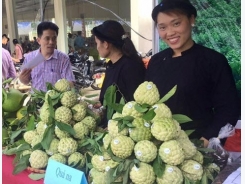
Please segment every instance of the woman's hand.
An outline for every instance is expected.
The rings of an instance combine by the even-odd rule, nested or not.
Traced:
[[[202,137],[199,139],[204,141],[204,148],[208,148],[207,147],[209,143],[209,142],[206,138]]]
[[[95,103],[95,105],[94,103],[93,108],[98,109],[103,105],[99,102]]]
[[[31,73],[32,69],[23,69],[25,70],[21,71],[19,78],[22,83],[26,85],[30,82],[31,77]]]

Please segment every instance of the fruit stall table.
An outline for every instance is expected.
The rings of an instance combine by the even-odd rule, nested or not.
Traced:
[[[14,156],[12,156],[2,155],[2,184],[42,184],[44,183],[44,179],[43,179],[36,181],[33,180],[28,177],[28,176],[31,172],[27,170],[25,170],[20,173],[16,175],[13,175],[12,173],[14,169],[13,160],[14,160]]]

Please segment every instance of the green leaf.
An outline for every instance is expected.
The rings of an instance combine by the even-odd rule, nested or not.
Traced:
[[[54,136],[54,131],[55,127],[53,124],[52,126],[48,126],[45,130],[41,144],[42,146],[45,150],[48,149],[49,149],[51,141],[53,140]]]
[[[21,172],[27,168],[29,163],[29,159],[30,155],[28,155],[30,154],[26,155],[20,158],[19,162],[15,165],[13,172],[14,176],[15,175]]]
[[[10,137],[11,140],[15,139],[15,138],[21,134],[22,132],[26,130],[27,129],[19,129],[21,130],[13,131]]]
[[[67,124],[57,121],[55,121],[57,126],[60,130],[65,131],[72,135],[75,135],[75,132],[71,125]]]
[[[122,113],[122,110],[124,106],[125,105],[114,103],[110,104],[107,104],[109,105],[107,106],[113,110],[118,111],[116,112]]]
[[[204,171],[202,176],[201,183],[202,184],[209,184],[208,181],[208,179],[205,171]]]
[[[148,111],[148,107],[143,108],[145,107],[143,107],[139,104],[135,104],[134,109],[135,107],[135,110],[141,113],[143,113],[147,111]]]
[[[151,120],[155,117],[156,113],[155,114],[154,109],[150,109],[147,113],[142,116],[143,119],[147,121],[150,121]]]
[[[92,95],[87,95],[84,97],[89,98],[97,97],[99,95],[97,94],[90,94]]]
[[[123,97],[121,98],[119,103],[123,105],[127,104],[126,103]]]
[[[197,147],[197,150],[203,152],[215,152],[215,150],[210,148],[201,148]]]
[[[115,103],[114,98],[116,91],[116,86],[114,85],[112,85],[108,87],[105,93],[104,98],[103,105],[106,106],[108,105],[106,104],[110,104]]]
[[[191,184],[190,180],[185,176],[184,177],[184,184]]]
[[[179,123],[181,124],[182,123],[186,123],[192,121],[192,119],[191,119],[185,115],[181,114],[173,114],[172,117],[174,119]]]
[[[153,162],[153,167],[154,173],[155,173],[157,177],[162,177],[163,174],[165,169],[165,163],[162,162],[161,159],[157,158],[159,157],[159,154],[157,157]]]
[[[48,82],[46,82],[46,87],[48,92],[48,90],[53,90],[54,88],[52,84]]]
[[[211,179],[209,180],[214,181],[214,178],[210,170],[209,169],[205,169],[203,176],[205,173],[206,180]],[[202,179],[203,181],[203,178]]]
[[[37,180],[39,180],[45,177],[45,174],[42,174],[32,173],[28,175],[29,178],[36,181]]]
[[[188,136],[196,130],[185,130],[185,132]]]
[[[159,99],[161,100],[156,103],[162,103],[166,101],[172,96],[175,94],[177,87],[177,85],[175,85],[162,99]]]
[[[31,115],[31,116],[28,122],[27,121],[27,125],[26,130],[29,131],[30,130],[34,130],[35,128],[35,123],[34,125],[35,119],[34,115]]]

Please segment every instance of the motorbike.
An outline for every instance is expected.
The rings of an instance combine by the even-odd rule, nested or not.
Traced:
[[[75,88],[78,89],[90,87],[95,90],[100,90],[102,86],[103,80],[105,76],[106,67],[105,66],[105,60],[94,60],[92,56],[88,56],[88,53],[80,54],[76,51],[72,53],[68,54],[70,59],[71,64],[73,73],[75,77]]]

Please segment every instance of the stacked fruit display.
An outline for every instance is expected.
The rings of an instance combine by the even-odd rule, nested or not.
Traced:
[[[168,107],[163,103],[171,97],[175,92],[176,86],[160,100],[159,92],[155,85],[151,82],[146,81],[137,88],[134,94],[135,101],[131,101],[121,105],[121,110],[117,107],[117,111],[108,122],[108,132],[103,139],[103,153],[100,155],[93,155],[91,162],[93,167],[90,172],[90,180],[95,184],[107,184],[115,182],[142,184],[152,184],[154,183],[163,184],[202,183],[207,184],[209,180],[213,180],[213,175],[219,173],[219,167],[210,161],[205,160],[204,153],[200,152],[201,148],[196,147],[191,141],[185,131],[181,130],[180,123],[185,123],[191,120],[183,115],[173,115]],[[115,106],[112,102],[106,102],[108,108]],[[108,89],[111,94],[112,89]]]
[[[68,80],[62,79],[57,81],[54,86],[49,85],[49,90],[45,93],[40,91],[34,90],[33,97],[38,96],[43,99],[38,118],[36,122],[34,121],[30,124],[26,126],[26,130],[23,134],[23,141],[19,146],[10,149],[6,148],[4,151],[5,154],[16,154],[17,163],[15,166],[14,174],[17,174],[28,167],[37,170],[44,170],[48,163],[48,159],[52,159],[75,168],[80,169],[87,168],[85,167],[86,159],[86,153],[92,154],[94,152],[87,148],[86,145],[92,146],[90,145],[97,142],[93,141],[94,140],[98,141],[104,134],[100,132],[93,133],[92,136],[90,133],[95,131],[97,127],[97,122],[98,116],[88,109],[88,105],[85,101],[81,101],[76,92],[71,89]],[[96,151],[96,145],[91,148]]]

